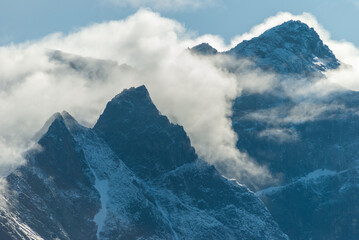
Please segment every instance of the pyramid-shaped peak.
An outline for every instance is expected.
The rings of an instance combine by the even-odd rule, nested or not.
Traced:
[[[123,90],[120,94],[117,95],[108,103],[106,108],[111,111],[115,110],[121,112],[125,115],[128,115],[128,113],[133,113],[129,115],[131,115],[137,112],[143,114],[147,115],[149,114],[158,115],[160,114],[156,107],[151,100],[150,95],[147,89],[144,85],[137,87],[132,87],[128,89]]]
[[[266,31],[261,35],[250,40],[241,42],[234,48],[226,53],[241,59],[246,58],[255,62],[257,66],[265,70],[269,70],[284,74],[298,74],[306,76],[315,75],[322,76],[321,73],[329,69],[334,69],[338,68],[340,64],[331,50],[323,42],[316,31],[303,22],[291,20],[283,23]]]
[[[128,89],[124,89],[123,91],[114,97],[111,101],[112,102],[121,103],[119,102],[126,101],[134,101],[136,100],[147,101],[151,102],[151,99],[149,93],[147,89],[144,85],[142,85],[138,87],[132,87]]]
[[[62,111],[61,113],[59,112],[54,113],[47,121],[51,126],[51,123],[57,120],[58,121],[66,122],[67,121],[77,121],[66,111]]]
[[[54,113],[45,123],[41,129],[37,132],[33,138],[34,141],[39,141],[43,135],[45,135],[48,131],[50,127],[50,126],[54,125],[63,126],[71,132],[75,131],[82,127],[67,111],[62,111],[61,113],[59,112]]]
[[[66,111],[62,111],[61,113],[59,112],[56,113],[51,116],[49,120],[45,123],[44,127],[48,126],[47,127],[47,128],[52,125],[55,121],[57,121],[64,125],[71,132],[76,130],[80,128],[82,126],[74,119],[75,118]]]
[[[218,51],[209,44],[207,43],[202,43],[190,49],[192,53],[204,55],[213,55],[218,53]]]
[[[73,132],[83,128],[75,119],[75,118],[66,111],[62,111],[61,113],[61,117],[62,117],[64,123],[71,133],[72,132]]]
[[[149,96],[149,94],[147,88],[143,85],[142,85],[138,87],[132,87],[128,89],[124,89],[120,94],[116,95],[115,99],[116,98],[118,98],[124,96],[138,95]]]
[[[129,167],[140,176],[145,178],[149,178],[176,168],[186,163],[193,162],[197,157],[194,150],[191,146],[190,141],[184,130],[181,126],[171,123],[166,116],[162,115],[153,103],[145,86],[127,89],[119,94],[108,103],[104,111],[93,128],[98,136],[102,137],[119,156],[125,163]]]

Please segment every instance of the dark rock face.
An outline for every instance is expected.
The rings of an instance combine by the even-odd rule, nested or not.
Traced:
[[[239,149],[247,152],[262,164],[268,164],[273,173],[285,176],[284,182],[288,182],[293,178],[300,177],[319,168],[326,168],[340,171],[353,166],[359,154],[356,150],[358,146],[358,135],[359,125],[357,124],[359,119],[355,109],[350,106],[355,103],[359,104],[359,94],[349,94],[343,93],[339,99],[336,94],[320,101],[295,103],[288,98],[281,98],[269,94],[261,95],[257,94],[243,95],[234,102],[233,127],[240,137],[237,144]],[[305,112],[316,112],[315,116],[306,114]]]
[[[265,190],[259,193],[267,206],[284,231],[294,239],[358,239],[359,234],[358,229],[359,199],[358,168],[353,168],[339,172],[331,172],[315,177],[304,177],[286,186]],[[325,173],[324,169],[316,172],[321,172]]]
[[[100,117],[94,128],[97,134],[104,139],[126,164],[138,175],[145,178],[152,178],[159,174],[176,168],[184,164],[193,162],[197,157],[188,137],[181,126],[170,123],[167,117],[161,115],[152,102],[145,87],[141,86],[142,87],[129,89],[118,95],[108,103],[104,112]]]
[[[44,135],[38,140],[42,150],[34,150],[27,153],[28,162],[7,177],[9,193],[4,195],[7,202],[6,207],[0,206],[0,235],[5,239],[70,239],[74,240],[91,239],[256,239],[287,239],[260,200],[245,187],[222,177],[214,167],[198,159],[183,128],[170,123],[166,117],[161,115],[153,104],[145,87],[127,89],[110,101],[93,130],[81,126],[67,113],[56,114]]]
[[[90,176],[90,170],[81,152],[76,151],[76,144],[74,139],[64,122],[63,116],[59,115],[59,117],[55,119],[49,128],[47,133],[38,142],[45,151],[41,151],[37,154],[36,161],[33,162],[34,165],[51,176],[58,187],[67,188],[75,187],[79,184],[88,186],[92,184],[88,176],[82,174],[87,172]]]
[[[260,163],[268,165],[272,172],[282,180],[280,187],[269,187],[257,193],[269,210],[284,232],[292,239],[358,239],[357,223],[359,219],[358,208],[358,164],[357,160],[359,156],[358,147],[358,117],[355,113],[359,102],[357,93],[340,93],[317,103],[316,109],[327,107],[321,114],[312,119],[304,121],[283,121],[283,119],[289,119],[288,114],[290,110],[299,106],[290,100],[268,95],[244,95],[237,99],[234,105],[233,128],[240,135],[237,145],[240,150],[246,151]],[[330,171],[329,175],[307,180],[307,175],[322,171]],[[271,121],[265,121],[257,114],[255,119],[247,117],[260,113],[269,113],[273,114]],[[331,103],[341,107],[328,107]]]
[[[171,238],[196,239],[230,239],[234,238],[251,239],[264,239],[274,237],[278,239],[285,238],[280,231],[276,230],[275,223],[270,221],[270,216],[263,211],[263,206],[246,188],[230,182],[222,177],[213,166],[198,160],[189,140],[182,127],[170,123],[166,117],[161,115],[153,104],[145,87],[128,89],[114,98],[107,106],[94,128],[97,134],[102,137],[126,165],[151,188],[156,189],[157,194],[151,194],[150,201],[162,209],[167,215],[165,223],[172,232]],[[264,219],[265,225],[258,232],[256,220],[250,218],[245,214],[239,213],[248,209],[253,215]],[[151,229],[158,225],[153,223],[153,217],[148,216],[137,225],[147,226]],[[244,228],[253,228],[253,233],[248,233]],[[164,196],[163,192],[167,192],[168,196]],[[209,221],[216,221],[209,225]],[[155,237],[159,233],[153,233]]]
[[[49,128],[48,132],[39,141],[42,150],[33,150],[28,153],[28,163],[18,169],[7,177],[9,193],[7,206],[4,214],[8,217],[8,223],[15,232],[21,232],[20,230],[24,229],[23,225],[27,226],[30,230],[23,230],[26,239],[96,239],[96,225],[92,219],[99,209],[99,196],[96,190],[93,186],[94,178],[91,174],[83,155],[77,148],[73,138],[65,124],[63,117],[59,113]],[[8,239],[21,239],[19,235],[15,234]]]

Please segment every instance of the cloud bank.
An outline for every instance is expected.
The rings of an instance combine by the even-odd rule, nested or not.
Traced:
[[[231,175],[238,178],[242,175],[251,176],[263,180],[271,177],[265,168],[258,166],[235,148],[237,137],[232,129],[230,120],[232,100],[238,96],[245,83],[241,83],[238,77],[220,70],[214,63],[224,59],[205,59],[190,53],[187,48],[195,45],[205,38],[217,41],[218,37],[207,36],[196,38],[179,23],[147,10],[141,10],[124,20],[91,25],[68,35],[56,33],[38,41],[0,47],[0,61],[5,64],[0,65],[0,115],[5,117],[0,118],[0,146],[3,150],[0,161],[5,171],[22,162],[21,151],[31,144],[32,137],[53,113],[67,110],[82,123],[88,126],[92,126],[109,100],[125,88],[145,84],[154,102],[161,112],[169,117],[171,121],[183,125],[200,157],[213,164],[222,163],[231,171]],[[259,77],[255,74],[246,74],[246,80]]]

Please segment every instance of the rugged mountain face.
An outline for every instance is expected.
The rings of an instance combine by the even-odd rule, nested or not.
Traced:
[[[359,237],[356,225],[359,219],[358,209],[359,209],[358,199],[359,195],[357,191],[358,186],[357,177],[359,152],[358,119],[357,115],[359,94],[355,92],[342,92],[317,101],[303,101],[297,102],[290,99],[270,95],[246,94],[237,99],[234,104],[233,127],[240,137],[236,146],[241,150],[247,152],[261,163],[268,165],[272,172],[281,179],[283,187],[276,187],[276,191],[262,190],[259,195],[283,230],[292,239],[355,239]],[[309,181],[302,180],[322,172],[331,173]]]
[[[244,41],[226,53],[234,56],[239,59],[243,58],[247,58],[255,62],[257,66],[265,70],[272,70],[278,73],[287,74],[303,74],[308,75],[320,71],[324,71],[328,69],[334,69],[338,67],[339,63],[330,49],[325,45],[323,43],[314,29],[299,21],[288,21],[265,32],[261,35],[248,41]]]
[[[170,123],[166,117],[161,115],[153,104],[145,86],[124,91],[109,102],[93,130],[86,128],[77,123],[68,113],[55,114],[45,128],[49,127],[39,141],[39,148],[31,151],[27,154],[28,162],[7,177],[7,188],[4,193],[0,210],[0,239],[176,239],[287,239],[260,200],[246,188],[221,176],[214,167],[197,158],[188,138],[182,127]]]
[[[96,223],[92,220],[100,208],[100,197],[94,186],[95,180],[86,161],[84,154],[78,147],[76,142],[67,125],[69,115],[65,113],[56,115],[46,134],[40,139],[39,144],[42,148],[30,151],[27,155],[28,160],[27,164],[21,167],[7,177],[7,191],[3,196],[1,211],[1,231],[5,234],[3,239],[96,239]]]
[[[255,65],[263,70],[270,71],[281,74],[287,74],[305,76],[322,76],[321,72],[332,69],[338,68],[340,64],[330,49],[323,42],[315,30],[307,25],[299,21],[288,21],[278,26],[268,30],[261,35],[250,40],[243,41],[233,48],[220,54],[229,55],[234,57],[239,60],[246,59],[255,63]],[[205,42],[192,48],[192,52],[207,55],[214,55],[218,51]]]
[[[300,177],[319,168],[326,168],[339,171],[355,166],[359,156],[358,147],[358,137],[357,133],[359,129],[357,110],[355,105],[359,104],[359,94],[346,92],[339,95],[328,96],[327,98],[315,101],[307,101],[295,102],[288,98],[277,97],[269,94],[262,96],[258,94],[244,94],[234,102],[233,127],[240,137],[237,144],[239,149],[247,152],[261,163],[269,164],[272,172],[283,175],[283,181],[287,182],[294,178]]]
[[[161,115],[150,99],[149,95],[145,87],[141,87],[124,92],[118,95],[108,103],[105,110],[94,127],[95,132],[106,141],[113,150],[124,162],[128,166],[138,175],[145,179],[152,179],[160,174],[173,170],[187,163],[193,163],[197,158],[194,149],[192,148],[188,137],[181,126],[172,124],[169,121],[165,116]]]
[[[0,239],[212,239],[287,239],[286,233],[292,239],[359,239],[359,232],[358,131],[359,93],[341,90],[323,97],[314,96],[297,98],[288,94],[286,86],[291,83],[299,83],[309,86],[319,78],[325,78],[325,71],[338,68],[340,63],[314,30],[299,21],[290,21],[267,31],[257,38],[242,43],[222,54],[207,44],[202,44],[191,50],[197,54],[212,55],[228,55],[238,60],[249,59],[259,68],[276,74],[281,84],[273,90],[260,94],[246,91],[233,102],[233,128],[239,136],[237,146],[241,151],[246,152],[261,164],[265,164],[280,181],[277,186],[259,186],[255,195],[245,187],[220,175],[215,168],[198,158],[183,128],[168,121],[153,104],[145,87],[131,88],[118,95],[109,102],[93,129],[83,127],[66,112],[55,114],[46,124],[38,136],[38,146],[26,154],[27,163],[9,175],[1,186],[0,213]],[[88,74],[88,79],[105,77],[108,63],[71,56],[54,51],[50,56],[52,60],[65,65],[82,74]],[[229,69],[233,74],[237,69]]]
[[[359,191],[359,171],[358,166],[341,171],[335,171],[324,169],[319,169],[308,174],[284,186],[274,187],[257,192],[257,195],[261,197],[283,230],[291,236],[291,239],[349,239],[351,240],[358,239],[359,234],[358,230],[359,198],[358,189]]]
[[[358,119],[359,93],[341,89],[324,97],[309,96],[305,97],[296,97],[289,94],[286,87],[292,84],[309,87],[319,78],[325,78],[325,72],[339,67],[339,62],[329,48],[325,45],[313,29],[298,21],[290,21],[265,32],[259,37],[240,43],[234,48],[222,54],[228,54],[238,59],[249,59],[263,70],[274,72],[280,83],[274,90],[260,94],[246,91],[234,101],[232,118],[233,128],[238,135],[237,148],[243,152],[246,152],[261,164],[267,165],[275,177],[281,180],[279,186],[259,186],[257,194],[264,202],[283,231],[292,239],[359,239],[358,226],[359,217],[358,190],[359,128]]]

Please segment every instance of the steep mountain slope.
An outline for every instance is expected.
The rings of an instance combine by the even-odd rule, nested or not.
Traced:
[[[359,94],[355,92],[342,92],[317,101],[305,101],[297,102],[286,99],[275,97],[246,94],[236,100],[234,106],[233,127],[240,137],[237,144],[238,148],[247,152],[263,164],[267,164],[273,173],[280,178],[282,186],[276,191],[263,191],[260,196],[282,229],[293,239],[355,239],[359,237],[356,225],[359,219],[359,204],[355,199],[359,199],[357,169],[359,156],[358,115]],[[327,169],[333,173],[319,181],[301,181],[305,176],[320,172],[322,168]],[[342,174],[347,171],[353,174]]]
[[[344,239],[351,240],[358,239],[359,233],[358,223],[359,209],[359,170],[357,166],[343,171],[333,171],[325,169],[319,169],[307,175],[284,186],[268,188],[257,193],[262,199],[271,211],[274,217],[285,231],[294,239]]]
[[[240,137],[237,144],[239,149],[247,152],[261,163],[269,164],[271,171],[278,174],[284,174],[284,183],[294,178],[300,177],[319,168],[326,168],[340,171],[356,165],[355,161],[359,159],[358,144],[359,117],[357,113],[359,101],[359,93],[343,93],[339,96],[335,95],[314,101],[306,101],[296,102],[289,99],[269,95],[263,96],[256,94],[244,94],[234,102],[233,127]]]
[[[246,40],[240,43],[233,48],[225,52],[220,53],[207,43],[203,43],[190,49],[193,53],[205,55],[212,55],[221,54],[231,56],[239,60],[249,60],[256,64],[254,65],[265,71],[270,71],[278,74],[295,75],[311,77],[323,77],[322,72],[328,70],[339,68],[340,63],[330,49],[323,42],[315,30],[307,25],[299,21],[295,21],[291,20],[268,30],[259,36],[250,40]]]
[[[297,97],[291,93],[304,86],[309,90],[318,79],[325,79],[325,71],[338,68],[340,64],[332,52],[322,41],[313,29],[298,21],[290,21],[266,31],[259,37],[240,43],[234,48],[222,54],[228,54],[238,60],[249,59],[260,69],[274,73],[280,84],[272,90],[264,93],[245,92],[233,102],[233,113],[232,118],[233,128],[238,135],[237,149],[247,153],[261,164],[268,166],[274,176],[280,180],[280,186],[263,185],[258,187],[257,195],[262,199],[283,231],[292,239],[359,239],[357,225],[359,217],[357,169],[359,156],[359,115],[358,117],[359,93],[341,89],[328,95],[318,97],[314,95]],[[288,86],[293,87],[288,92]]]
[[[102,137],[122,160],[128,166],[139,176],[145,179],[152,179],[160,174],[176,169],[186,163],[193,163],[197,157],[193,148],[192,148],[188,137],[181,126],[175,125],[170,123],[167,117],[161,115],[152,102],[145,87],[141,87],[124,92],[117,96],[108,103],[104,112],[100,117],[94,128],[97,134]]]
[[[308,75],[329,69],[334,69],[339,66],[339,62],[329,48],[324,44],[314,29],[299,21],[288,21],[278,26],[268,30],[258,37],[252,39],[241,43],[226,53],[234,56],[239,59],[246,58],[255,62],[257,66],[265,70],[272,70],[278,73],[285,74],[295,74]]]
[[[174,239],[287,239],[259,199],[245,187],[226,179],[219,174],[214,167],[198,159],[183,128],[170,123],[166,117],[161,115],[153,104],[146,89],[142,87],[127,90],[115,97],[107,106],[93,130],[81,126],[67,113],[56,114],[51,119],[48,129],[39,141],[39,149],[35,149],[27,154],[28,162],[7,177],[8,186],[0,210],[0,236],[4,239]]]
[[[44,136],[40,139],[39,144],[41,149],[30,151],[27,155],[28,162],[7,177],[7,183],[8,193],[3,196],[7,204],[2,209],[2,215],[5,215],[5,220],[6,230],[1,230],[7,233],[10,228],[11,238],[6,239],[23,239],[95,239],[96,226],[92,219],[99,210],[100,206],[99,194],[94,187],[94,178],[82,152],[78,148],[74,138],[66,125],[66,121],[61,114],[56,114],[53,122]]]

